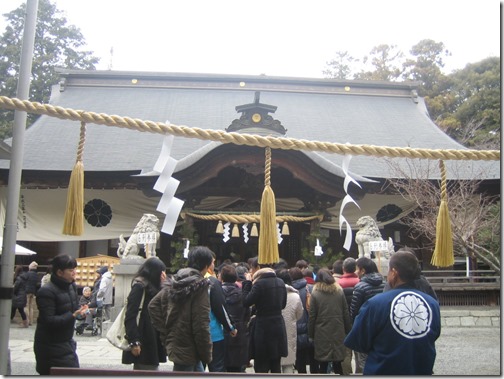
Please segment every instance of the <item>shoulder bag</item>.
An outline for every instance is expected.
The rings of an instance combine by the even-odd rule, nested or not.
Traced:
[[[127,300],[125,304],[110,327],[106,335],[107,340],[113,345],[118,348],[124,351],[130,351],[131,348],[127,339],[126,338],[126,333],[125,324],[124,324],[127,305]],[[145,293],[144,289],[136,321],[137,325],[138,325],[141,312],[144,303]]]

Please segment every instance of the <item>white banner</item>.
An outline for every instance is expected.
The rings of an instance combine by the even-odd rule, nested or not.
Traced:
[[[129,236],[145,212],[155,214],[162,223],[165,217],[162,213],[156,212],[158,198],[148,198],[140,190],[126,189],[84,189],[84,233],[80,236],[71,236],[62,234],[63,223],[66,205],[67,189],[21,189],[20,193],[17,240],[24,241],[67,241],[116,239],[121,234]],[[5,222],[5,213],[7,198],[7,187],[0,187],[0,219],[3,227]],[[0,233],[4,234],[2,226]]]

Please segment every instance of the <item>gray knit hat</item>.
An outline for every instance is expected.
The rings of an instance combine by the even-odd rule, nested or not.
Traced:
[[[107,266],[104,266],[100,267],[100,268],[96,270],[96,272],[102,275],[108,271],[108,267]]]

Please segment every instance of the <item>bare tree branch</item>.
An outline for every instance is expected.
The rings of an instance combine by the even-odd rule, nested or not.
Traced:
[[[447,182],[448,204],[451,223],[455,255],[463,256],[468,255],[475,257],[500,273],[500,255],[482,247],[485,242],[477,240],[481,238],[481,231],[485,229],[490,231],[486,235],[499,235],[495,227],[500,224],[500,213],[493,212],[490,205],[497,199],[491,196],[485,196],[478,191],[483,180],[477,179],[471,180],[452,180]],[[389,179],[389,185],[406,200],[416,203],[418,207],[415,211],[400,220],[400,222],[410,228],[410,237],[416,240],[420,239],[427,240],[424,244],[423,248],[434,248],[436,237],[436,225],[441,197],[440,184],[438,180],[430,180],[431,174],[434,170],[433,164],[421,165],[412,160],[408,160],[407,164],[399,165],[395,160],[387,160],[394,178],[407,178],[405,179]],[[475,173],[475,178],[482,177]]]

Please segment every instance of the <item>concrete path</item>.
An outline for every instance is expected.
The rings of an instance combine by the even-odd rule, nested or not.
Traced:
[[[434,369],[434,375],[478,376],[487,375],[502,375],[501,364],[501,332],[500,323],[485,323],[485,326],[443,325],[441,336],[436,343],[437,357]],[[103,337],[92,336],[88,330],[83,336],[75,336],[77,343],[77,351],[82,368],[132,369],[132,365],[121,365],[121,351],[114,347]],[[37,375],[35,368],[35,359],[33,351],[33,344],[35,325],[28,328],[20,328],[13,323],[10,329],[9,344],[10,350],[12,375]],[[172,370],[173,364],[169,362],[161,365],[160,370]],[[496,317],[495,312],[501,313],[499,308],[492,308],[490,317]],[[248,372],[253,373],[253,369],[247,369]],[[464,317],[469,317],[464,313]]]

